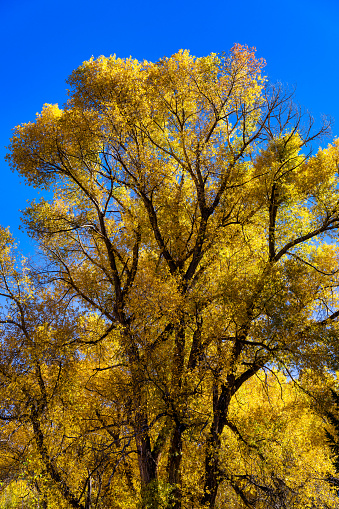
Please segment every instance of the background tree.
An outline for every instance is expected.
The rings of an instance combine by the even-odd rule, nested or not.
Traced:
[[[338,440],[339,426],[338,411],[339,395],[332,387],[331,392],[331,399],[329,404],[325,411],[325,415],[329,423],[331,430],[329,430],[326,426],[325,431],[326,441],[331,451],[332,455],[332,462],[334,467],[335,475],[328,475],[328,482],[337,488],[337,497],[339,494],[338,488],[339,484],[338,474],[339,472],[339,445]]]
[[[36,449],[46,475],[67,505],[82,507],[95,497],[95,507],[140,503],[142,507],[233,507],[221,495],[227,492],[242,507],[265,507],[266,501],[253,493],[278,491],[276,483],[288,486],[288,472],[282,468],[280,480],[268,478],[265,468],[250,475],[223,452],[242,439],[230,417],[239,394],[266,367],[322,370],[337,363],[337,247],[335,243],[339,222],[337,169],[338,142],[310,157],[309,146],[316,136],[328,132],[326,124],[316,135],[291,100],[291,96],[267,85],[262,73],[264,62],[256,58],[254,50],[235,44],[229,55],[194,58],[186,50],[155,63],[104,57],[86,62],[69,77],[70,99],[63,109],[47,104],[34,122],[17,127],[11,142],[9,159],[11,166],[36,187],[53,189],[54,200],[33,202],[23,218],[30,234],[38,241],[46,264],[34,273],[43,292],[27,314],[47,344],[55,344],[53,362],[41,376],[35,369],[34,382],[37,394],[27,393]],[[67,320],[67,325],[38,317],[49,301]],[[21,318],[13,324],[4,317],[7,332],[22,325],[21,300],[8,294]],[[56,363],[60,363],[60,390],[68,393],[58,400],[52,390]],[[314,491],[307,491],[306,484],[297,488],[305,491],[295,504],[313,503]],[[63,461],[77,449],[79,461]],[[259,451],[254,461],[266,463],[266,456]],[[55,326],[56,336],[47,329],[45,323]],[[47,425],[49,412],[54,413],[50,429]],[[71,424],[76,432],[60,431]],[[316,507],[328,507],[328,497]],[[56,455],[55,444],[64,452]],[[50,381],[49,393],[44,378]]]

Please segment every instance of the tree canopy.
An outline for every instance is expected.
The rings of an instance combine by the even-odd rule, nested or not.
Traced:
[[[324,429],[323,406],[335,389],[338,360],[338,231],[339,225],[338,140],[313,155],[314,139],[329,132],[327,122],[315,133],[312,119],[293,103],[291,93],[268,83],[263,73],[264,61],[256,57],[254,49],[236,44],[228,54],[195,58],[186,50],[155,62],[103,57],[85,62],[68,78],[69,100],[65,106],[45,105],[35,121],[16,127],[7,156],[12,168],[37,188],[53,192],[53,199],[33,201],[22,216],[28,232],[38,243],[40,251],[35,264],[16,258],[14,242],[8,230],[1,229],[0,294],[6,301],[1,318],[0,403],[0,445],[4,452],[0,464],[5,496],[9,486],[27,490],[27,507],[35,507],[188,509],[297,508],[339,508],[331,477],[336,475]]]

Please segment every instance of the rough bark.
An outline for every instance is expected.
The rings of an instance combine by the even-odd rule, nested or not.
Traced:
[[[168,466],[168,483],[172,486],[172,490],[170,499],[169,503],[171,508],[176,509],[181,509],[181,472],[182,450],[182,434],[185,428],[183,425],[180,424],[175,427],[171,442],[171,445],[169,453]]]

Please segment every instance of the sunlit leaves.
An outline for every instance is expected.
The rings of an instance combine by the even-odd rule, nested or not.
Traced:
[[[16,127],[8,158],[13,168],[38,188],[53,188],[53,198],[32,202],[24,213],[24,224],[42,248],[39,269],[16,263],[9,231],[1,230],[1,290],[8,303],[2,319],[1,407],[4,433],[12,437],[23,458],[35,461],[41,478],[34,493],[44,494],[44,504],[77,507],[170,507],[176,509],[266,507],[336,507],[327,478],[330,463],[319,416],[321,405],[314,406],[279,371],[287,371],[316,393],[316,382],[309,384],[305,372],[320,377],[324,394],[332,383],[324,374],[338,365],[338,258],[336,241],[339,224],[337,167],[338,141],[309,158],[308,146],[314,138],[288,93],[268,86],[262,73],[264,61],[256,57],[254,49],[236,44],[229,54],[195,58],[186,49],[156,62],[102,57],[85,62],[69,77],[69,100],[63,109],[47,104],[34,122]],[[261,379],[267,371],[275,373],[273,378]],[[19,468],[31,480],[32,472]]]

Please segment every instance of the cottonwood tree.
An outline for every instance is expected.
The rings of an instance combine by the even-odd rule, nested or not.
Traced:
[[[262,74],[263,64],[247,46],[235,45],[229,55],[195,58],[185,50],[155,63],[112,57],[86,61],[69,77],[69,100],[63,108],[46,104],[35,121],[15,128],[8,157],[11,167],[37,188],[53,190],[54,199],[33,202],[23,215],[27,230],[38,241],[46,265],[40,267],[39,282],[53,294],[74,328],[71,335],[59,325],[63,346],[72,349],[75,378],[82,404],[66,404],[51,391],[39,407],[39,422],[47,418],[48,408],[66,408],[65,417],[80,428],[73,443],[84,442],[84,463],[73,469],[68,481],[78,470],[79,484],[67,485],[67,467],[61,455],[53,457],[50,437],[42,449],[38,442],[61,425],[56,416],[50,429],[33,423],[33,435],[46,476],[71,507],[100,506],[100,496],[108,496],[102,507],[134,507],[201,507],[236,507],[222,495],[229,492],[241,507],[266,507],[268,494],[288,484],[288,479],[270,479],[258,468],[254,476],[242,471],[234,456],[224,453],[245,440],[231,415],[239,393],[264,369],[321,370],[327,366],[337,367],[338,265],[337,230],[339,226],[338,141],[311,157],[310,147],[315,137],[327,133],[328,124],[314,135],[311,120],[294,105],[290,93],[268,85]],[[55,344],[52,332],[46,341]],[[265,454],[255,456],[259,464]]]

